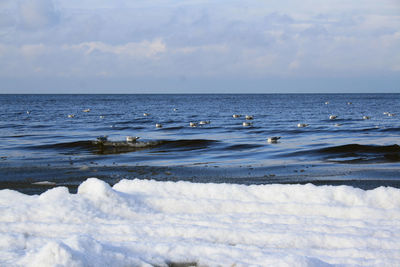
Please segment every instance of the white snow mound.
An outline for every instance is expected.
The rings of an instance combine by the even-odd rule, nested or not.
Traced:
[[[159,182],[148,180],[123,180],[112,187],[97,178],[91,178],[80,184],[77,194],[70,194],[65,187],[54,188],[38,196],[29,196],[10,190],[0,190],[0,266],[170,266],[174,263],[183,263],[187,266],[383,266],[397,266],[400,261],[400,189],[382,187],[367,191],[346,186],[280,185],[197,184],[188,182]]]

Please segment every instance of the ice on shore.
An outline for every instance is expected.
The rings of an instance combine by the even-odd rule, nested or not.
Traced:
[[[251,186],[227,184],[197,184],[186,182],[160,182],[145,180],[123,180],[112,187],[100,180],[92,177],[80,185],[77,194],[70,194],[65,187],[54,188],[38,196],[29,196],[10,190],[0,190],[0,266],[167,266],[173,263],[189,263],[201,266],[398,266],[400,259],[400,189],[382,187],[368,191],[345,186],[283,185],[257,185]]]

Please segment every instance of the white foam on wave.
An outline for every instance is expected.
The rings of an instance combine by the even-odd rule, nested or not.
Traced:
[[[77,194],[70,194],[65,187],[57,187],[37,196],[29,196],[10,190],[0,190],[0,266],[166,266],[172,262],[191,262],[206,266],[327,266],[331,265],[374,266],[396,266],[400,260],[400,189],[382,187],[368,191],[345,186],[279,185],[196,184],[187,182],[160,182],[145,180],[123,180],[112,187],[98,179],[92,177],[80,185]]]

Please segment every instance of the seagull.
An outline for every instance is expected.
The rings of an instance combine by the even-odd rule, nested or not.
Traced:
[[[331,120],[333,120],[337,118],[339,116],[335,115],[330,115],[329,118]]]
[[[278,137],[274,136],[275,137],[269,137],[267,141],[269,142],[267,143],[278,143],[278,140],[282,137]]]
[[[149,113],[143,113],[143,116],[149,116]]]
[[[234,118],[238,118],[242,116],[238,114],[237,114],[233,114],[232,117]]]
[[[91,110],[89,107],[88,109],[84,109],[83,112],[90,112]]]
[[[329,101],[326,101],[325,104],[328,105],[329,103]]]
[[[366,120],[367,120],[371,118],[368,116],[363,116],[363,119]]]
[[[155,127],[156,125],[156,128],[162,128],[162,124],[158,123],[156,123]]]
[[[70,114],[69,113],[68,118],[74,118],[76,116],[74,114]]]
[[[202,125],[210,124],[210,121],[200,121],[199,124]]]
[[[193,122],[191,122],[189,123],[190,127],[197,127],[197,123]]]
[[[250,126],[253,124],[249,122],[243,122],[242,125],[245,126]]]
[[[103,119],[106,117],[102,115],[101,114],[100,118]]]
[[[126,140],[127,142],[134,143],[138,140],[137,139],[141,138],[140,137],[128,136],[127,135]]]
[[[247,120],[253,120],[253,116],[249,115],[246,115],[245,118]]]
[[[298,126],[297,127],[301,128],[306,127],[310,124],[300,123],[296,125]]]
[[[30,111],[26,111],[27,114],[30,114],[32,112]]]
[[[391,117],[396,115],[397,114],[391,113],[386,114]]]

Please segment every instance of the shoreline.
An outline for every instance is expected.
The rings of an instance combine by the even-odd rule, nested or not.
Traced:
[[[194,165],[165,167],[165,166],[86,166],[58,166],[54,167],[42,166],[28,166],[0,168],[0,189],[11,189],[27,194],[40,194],[49,189],[59,186],[66,186],[71,193],[76,193],[78,186],[89,177],[96,177],[106,182],[112,186],[123,179],[131,180],[136,179],[162,181],[186,181],[194,183],[217,183],[254,185],[271,184],[305,184],[310,183],[316,185],[346,185],[366,190],[370,190],[382,186],[388,186],[400,189],[400,178],[396,164],[385,164],[366,165],[314,164],[294,164],[278,166],[255,166],[249,165],[241,167],[202,166]]]

